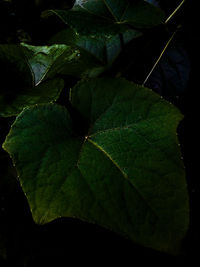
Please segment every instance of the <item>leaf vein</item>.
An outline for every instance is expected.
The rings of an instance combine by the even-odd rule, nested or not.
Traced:
[[[115,162],[111,156],[100,146],[96,143],[90,139],[87,140],[92,144],[99,150],[104,153],[105,156],[110,159],[114,166],[120,171],[122,175],[128,182],[130,186],[134,189],[143,201],[144,202],[155,217],[156,218],[158,219],[159,218],[157,214],[148,203],[148,202],[138,189],[137,189],[135,185],[132,184],[128,176],[120,167],[117,162]]]

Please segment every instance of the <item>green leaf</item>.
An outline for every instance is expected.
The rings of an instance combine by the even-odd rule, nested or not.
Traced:
[[[128,29],[129,29],[130,25],[136,28],[147,28],[159,25],[164,21],[164,13],[158,8],[144,1],[140,1],[132,2],[128,0],[87,0],[89,1],[84,1],[81,5],[77,4],[70,10],[51,10],[45,11],[41,16],[46,17],[54,14],[58,16],[62,21],[78,31],[79,33],[84,35],[93,34],[114,34],[121,33]]]
[[[119,23],[127,23],[132,26],[138,28],[148,28],[156,26],[164,22],[164,16],[165,18],[164,12],[160,9],[152,5],[145,1],[138,1],[132,2],[129,0],[121,1],[123,0],[104,0],[107,6],[112,12],[113,15]]]
[[[121,45],[120,35],[107,35],[103,36],[95,35],[88,35],[84,36],[79,34],[74,31],[73,40],[69,39],[72,34],[72,30],[67,29],[63,30],[54,36],[50,41],[50,43],[65,44],[69,44],[76,49],[78,49],[82,55],[84,54],[90,56],[96,61],[101,65],[111,64],[116,58],[120,53],[122,48]],[[133,39],[141,36],[141,32],[134,30],[126,30],[122,35],[124,46]],[[88,62],[88,58],[86,57],[85,66]]]
[[[17,118],[2,147],[10,154],[17,169],[20,181],[29,203],[35,221],[41,224],[49,222],[59,217],[74,217],[106,227],[144,246],[170,253],[177,253],[188,226],[188,200],[184,167],[182,161],[176,133],[177,126],[182,117],[179,111],[172,105],[150,90],[122,79],[111,79],[105,78],[81,82],[72,89],[71,96],[72,104],[83,117],[79,122],[73,121],[66,109],[55,104],[39,105],[25,109]],[[80,126],[82,121],[87,121],[89,128],[85,134],[80,134]]]
[[[68,11],[66,10],[48,10],[44,12],[43,12],[42,16],[45,17],[52,16],[50,15],[55,15],[59,17],[63,22],[67,24],[71,27],[75,29],[81,34],[85,35],[90,34],[116,34],[125,30],[129,28],[125,25],[119,25],[114,23],[113,18],[108,18],[99,16],[96,14],[90,12],[86,9],[81,7],[79,8],[76,7]],[[100,9],[99,12],[101,12]]]
[[[61,78],[56,78],[51,80],[45,81],[39,84],[38,86],[26,88],[18,88],[22,90],[20,90],[19,91],[17,87],[10,88],[14,90],[13,91],[9,91],[1,92],[0,95],[0,115],[4,117],[15,116],[20,113],[23,109],[25,107],[30,106],[36,104],[45,103],[49,103],[57,100],[60,94],[60,93],[64,86],[64,82]]]
[[[69,46],[68,46],[61,44],[57,45],[57,44],[49,46],[33,46],[25,44],[21,44],[21,45],[24,49],[24,53],[34,78],[34,84],[37,85],[46,79],[54,77],[57,74],[61,72],[64,67],[67,61],[68,64],[69,63],[75,60],[76,62],[77,58],[77,52]]]
[[[107,67],[98,60],[93,56],[85,51],[78,49],[74,50],[76,51],[78,59],[74,61],[68,62],[65,63],[64,67],[60,73],[60,74],[73,76],[79,78],[84,78],[82,79],[89,78],[98,77],[101,73],[105,71]]]
[[[70,46],[74,45],[75,41],[76,42],[78,35],[76,31],[70,28],[66,28],[68,29],[64,29],[60,31],[51,37],[48,43],[49,45],[58,44],[65,44]]]
[[[32,104],[54,102],[58,97],[64,85],[63,80],[54,77],[64,69],[67,74],[67,66],[70,74],[71,71],[69,63],[78,61],[77,51],[68,46],[64,45],[40,46],[32,46],[25,44],[19,45],[0,45],[0,63],[3,67],[1,73],[0,109],[0,116],[12,116],[18,114],[26,106]]]
[[[49,44],[63,44],[68,45],[72,47],[76,53],[77,58],[73,61],[69,62],[65,62],[65,64],[61,73],[61,74],[74,76],[78,78],[87,78],[96,77],[104,71],[106,70],[107,66],[105,66],[104,58],[99,59],[98,55],[104,53],[104,49],[105,49],[102,37],[96,36],[91,37],[87,36],[82,36],[78,34],[75,30],[69,28],[61,31],[56,34],[49,40]],[[129,39],[132,37],[130,35]]]

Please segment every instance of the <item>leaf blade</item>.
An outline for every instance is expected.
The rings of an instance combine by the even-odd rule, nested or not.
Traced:
[[[110,34],[114,35],[117,34],[122,33],[130,28],[130,26],[140,29],[145,28],[150,28],[158,25],[163,23],[165,15],[162,10],[144,1],[138,1],[131,3],[126,0],[119,0],[115,1],[111,0],[91,0],[84,2],[80,5],[76,6],[70,10],[48,10],[43,12],[42,16],[47,17],[53,14],[58,16],[63,22],[67,24],[74,29],[79,33],[84,35],[97,34],[102,35],[106,34]]]
[[[26,50],[29,45],[0,45],[0,62],[4,67],[1,73],[2,74],[0,98],[0,115],[5,117],[14,116],[21,112],[26,105],[31,105],[41,103],[46,103],[56,101],[64,85],[63,79],[55,77],[62,64],[55,62],[54,57],[50,60],[53,65],[53,70],[50,70],[48,66],[42,69],[40,60],[34,55],[34,51],[36,51],[35,53],[41,52],[47,48],[45,47],[37,47],[31,46],[31,50]],[[64,50],[66,46],[52,46],[48,49]],[[43,57],[44,65],[49,61],[46,54],[44,59]]]
[[[43,105],[26,109],[18,117],[4,143],[3,148],[9,152],[17,167],[23,189],[27,195],[35,221],[39,223],[45,223],[61,216],[74,217],[98,224],[121,234],[142,245],[170,253],[176,253],[185,234],[188,224],[188,201],[184,170],[180,155],[176,134],[177,125],[182,117],[177,109],[148,89],[138,86],[123,79],[111,79],[105,78],[81,82],[72,90],[72,103],[90,124],[88,132],[85,136],[81,136],[74,130],[73,123],[67,111],[57,105]],[[33,147],[33,153],[29,153],[29,146]]]

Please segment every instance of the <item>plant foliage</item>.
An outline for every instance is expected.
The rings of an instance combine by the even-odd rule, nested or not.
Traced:
[[[0,45],[0,62],[6,66],[2,73],[9,72],[10,80],[4,79],[0,93],[0,113],[2,117],[17,116],[3,144],[3,149],[8,152],[16,169],[21,186],[27,198],[34,221],[39,224],[44,224],[61,217],[73,217],[108,228],[140,245],[173,254],[178,253],[188,228],[188,199],[184,168],[177,136],[177,128],[182,116],[179,110],[150,89],[123,78],[115,69],[128,44],[133,43],[150,30],[163,25],[165,17],[164,12],[146,1],[110,0],[90,0],[86,1],[77,1],[72,9],[53,9],[43,12],[42,17],[47,19],[53,14],[58,16],[65,26],[50,38],[47,45],[41,46],[25,43]],[[69,92],[64,98],[59,96],[65,89]]]
[[[9,152],[18,171],[22,187],[28,199],[34,219],[37,223],[45,223],[62,216],[78,218],[99,224],[122,234],[141,244],[157,249],[170,252],[176,251],[178,244],[188,225],[187,216],[188,212],[186,188],[184,177],[184,172],[175,132],[178,123],[182,117],[177,110],[157,95],[147,89],[121,79],[97,79],[87,82],[81,82],[72,89],[72,104],[82,115],[89,126],[83,137],[74,128],[74,123],[66,109],[55,104],[39,105],[25,109],[17,118],[3,146]]]

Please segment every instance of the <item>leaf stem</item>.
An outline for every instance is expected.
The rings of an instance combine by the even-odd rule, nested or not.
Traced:
[[[179,29],[181,28],[181,25],[178,25],[176,29],[173,33],[170,38],[167,42],[164,48],[158,58],[150,71],[144,81],[142,85],[143,86],[144,86],[154,70],[157,65],[165,52],[171,42]]]
[[[165,24],[167,24],[176,13],[181,7],[185,2],[187,0],[183,0],[177,7],[170,15],[165,21]]]

